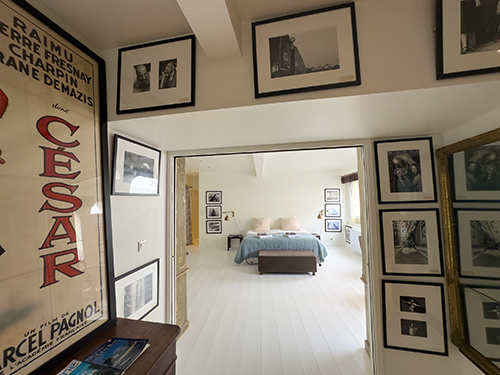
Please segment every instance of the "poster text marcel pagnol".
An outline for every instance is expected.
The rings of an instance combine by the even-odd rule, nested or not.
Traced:
[[[91,206],[103,204],[103,186],[100,153],[100,125],[99,76],[99,62],[53,30],[33,15],[10,0],[0,0],[0,126],[0,301],[0,375],[27,375],[109,319],[105,232],[103,214],[90,214]]]

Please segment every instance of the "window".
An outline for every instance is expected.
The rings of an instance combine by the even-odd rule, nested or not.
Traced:
[[[351,222],[354,224],[360,224],[360,202],[359,185],[359,181],[355,181],[351,183],[350,192],[350,204]]]

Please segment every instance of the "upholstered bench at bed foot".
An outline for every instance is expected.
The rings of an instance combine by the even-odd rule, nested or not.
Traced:
[[[317,270],[317,259],[313,252],[309,250],[260,250],[258,258],[258,270],[262,276],[263,273],[305,273],[312,272],[313,276]]]

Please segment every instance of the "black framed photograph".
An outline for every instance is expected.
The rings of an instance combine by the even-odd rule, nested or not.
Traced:
[[[500,71],[500,56],[498,52],[500,48],[500,27],[499,23],[500,13],[500,6],[496,0],[465,0],[461,1],[453,0],[436,0],[436,57],[437,79],[442,79],[466,76],[496,72]]]
[[[325,232],[342,232],[342,220],[340,219],[325,219]]]
[[[400,275],[443,276],[443,262],[438,209],[416,209],[414,210],[380,210],[380,222],[383,271],[383,275]]]
[[[113,182],[112,195],[159,195],[159,185],[160,165],[161,151],[152,147],[130,139],[115,134],[114,139]]]
[[[222,204],[222,192],[220,191],[206,191],[206,204]]]
[[[206,206],[206,218],[209,219],[221,219],[222,217],[222,206]]]
[[[221,234],[222,232],[222,220],[207,220],[206,223],[206,234]]]
[[[338,188],[325,188],[324,191],[324,201],[327,202],[340,202],[340,189]]]
[[[195,106],[195,35],[181,37],[122,48],[118,50],[118,79],[116,113],[123,114],[190,106]]]
[[[453,154],[454,200],[459,201],[500,201],[500,143],[496,142],[491,144],[466,148],[468,149]]]
[[[141,320],[144,318],[159,305],[159,259],[155,259],[122,275],[118,276],[115,281],[116,291],[117,316],[123,318]]]
[[[255,98],[359,85],[361,84],[354,2],[256,22],[252,23]]]
[[[432,283],[395,281],[383,280],[382,285],[384,333],[384,347],[394,349],[448,356],[448,346],[444,297],[444,284]]]
[[[459,275],[465,277],[470,277],[500,279],[500,258],[498,254],[500,250],[500,239],[498,234],[500,226],[500,210],[496,210],[492,209],[488,210],[484,209],[477,210],[471,209],[456,209],[457,237],[459,264]]]
[[[431,137],[421,138],[394,140],[375,141],[376,174],[378,186],[378,195],[379,203],[403,203],[436,202],[437,198],[435,179],[432,138]]]
[[[341,215],[341,204],[339,203],[327,203],[324,205],[325,217],[340,217]]]
[[[500,288],[491,286],[467,285],[462,285],[462,292],[464,296],[467,323],[467,331],[469,339],[471,345],[487,358],[494,361],[500,361]]]
[[[0,374],[7,375],[47,374],[82,346],[116,324],[113,254],[111,231],[107,112],[104,60],[24,0],[0,0],[0,24],[2,30],[10,30],[15,38],[0,37],[0,52],[6,55],[0,67],[0,205],[2,209],[0,220],[0,299],[0,340],[3,357],[0,366]]]

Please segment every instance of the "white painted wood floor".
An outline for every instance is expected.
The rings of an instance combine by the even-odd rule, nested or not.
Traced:
[[[346,248],[327,248],[329,254],[315,276],[304,274],[258,274],[256,265],[234,264],[235,250],[208,248],[188,246],[188,317],[190,326],[177,343],[177,375],[293,375],[297,374],[318,375],[372,375],[371,361],[364,349],[364,341],[366,337],[363,284],[360,279],[361,271],[361,256]]]

